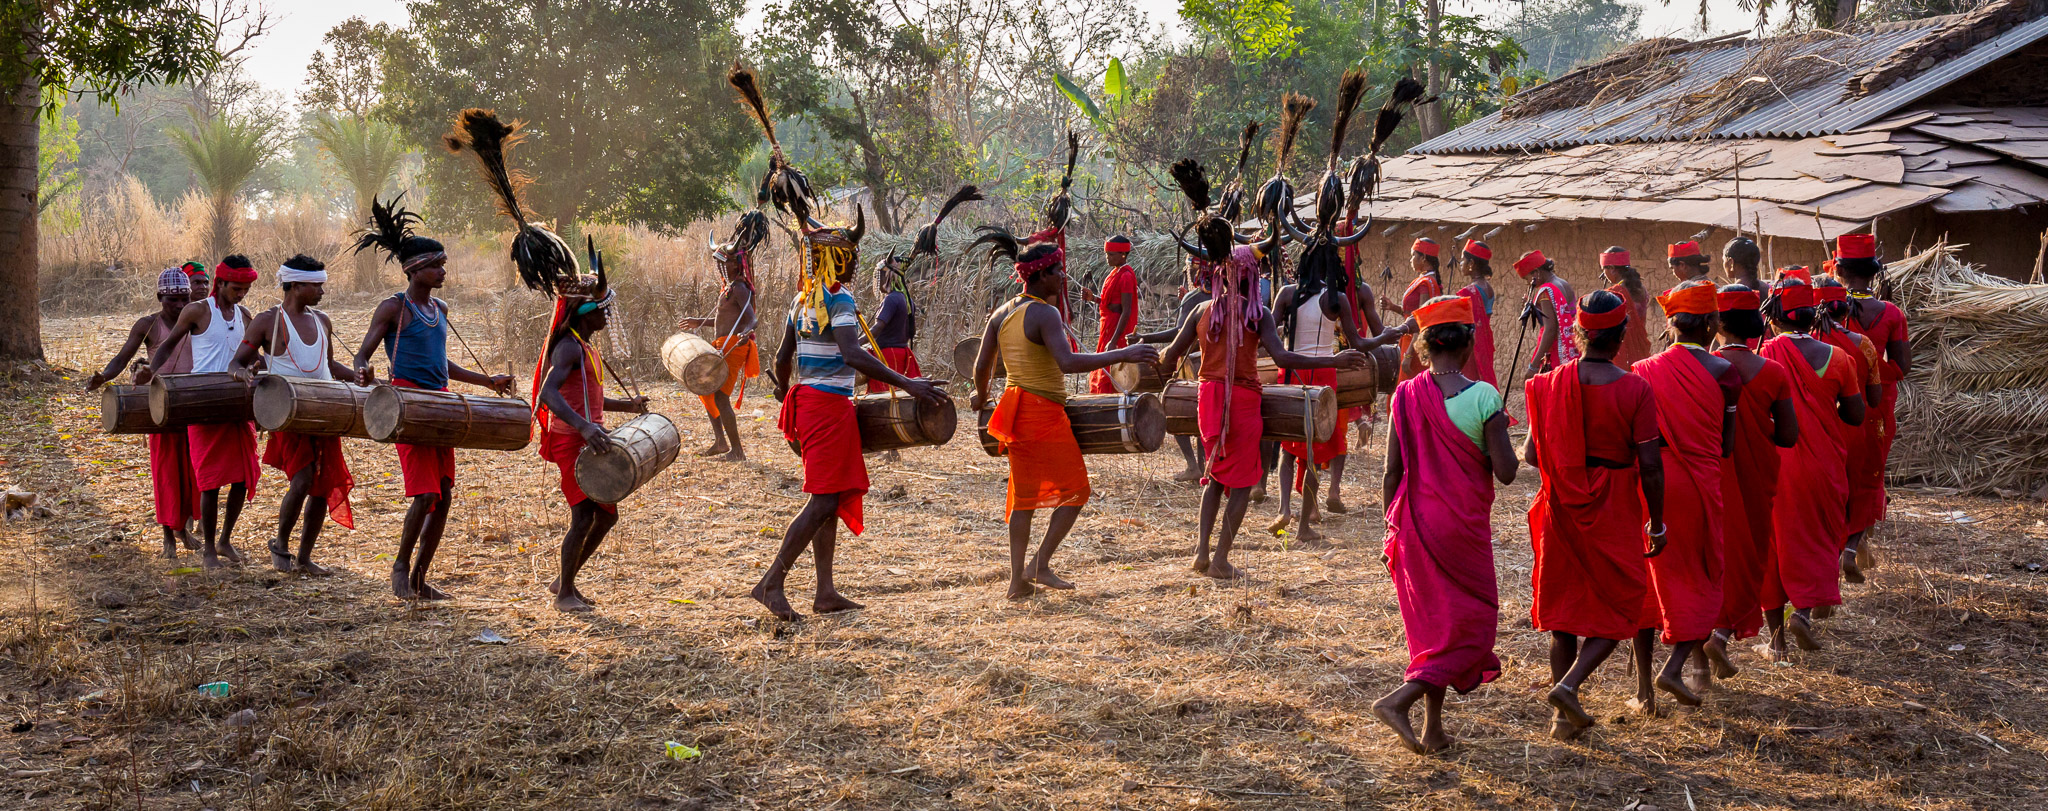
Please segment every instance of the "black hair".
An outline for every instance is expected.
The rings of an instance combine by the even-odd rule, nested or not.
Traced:
[[[1758,310],[1732,309],[1722,311],[1720,315],[1722,332],[1744,341],[1763,337],[1767,329],[1762,313]],[[1757,292],[1745,285],[1737,283],[1724,286],[1718,289],[1720,293],[1734,293]]]
[[[1883,263],[1873,258],[1837,259],[1836,268],[1840,274],[1865,279],[1873,278],[1884,270]]]
[[[1444,323],[1431,326],[1422,331],[1421,336],[1429,354],[1458,352],[1473,344],[1476,331],[1475,325],[1466,323]],[[1425,306],[1458,299],[1456,295],[1436,296],[1423,304]]]
[[[253,266],[251,262],[246,256],[239,254],[230,254],[223,259],[221,263],[228,267],[241,269],[252,268]]]
[[[1758,270],[1762,257],[1760,247],[1752,240],[1745,237],[1739,237],[1724,245],[1723,258],[1736,267],[1754,272]]]
[[[1671,316],[1669,320],[1677,333],[1689,333],[1704,329],[1709,326],[1712,317],[1704,314],[1686,313],[1680,313]]]
[[[303,254],[297,254],[283,262],[283,266],[302,271],[320,271],[325,270],[325,265],[320,261]]]
[[[1591,330],[1581,329],[1581,340],[1586,348],[1607,351],[1619,350],[1628,323],[1624,321],[1610,328]],[[1597,290],[1582,297],[1578,304],[1579,312],[1590,314],[1604,314],[1624,307],[1625,303],[1622,298],[1607,290]]]

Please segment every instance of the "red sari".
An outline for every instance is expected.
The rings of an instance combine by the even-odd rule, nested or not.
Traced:
[[[1851,535],[1866,531],[1882,518],[1886,509],[1882,443],[1884,426],[1875,405],[1871,405],[1865,422],[1859,426],[1845,426],[1849,496],[1846,532]],[[1843,330],[1830,330],[1817,336],[1851,357],[1859,385],[1857,393],[1867,393],[1868,387],[1880,383],[1879,354],[1874,343],[1859,334]]]
[[[1430,374],[1400,383],[1391,399],[1391,440],[1399,449],[1406,470],[1385,513],[1388,526],[1385,554],[1399,604],[1410,657],[1405,679],[1467,692],[1500,676],[1502,664],[1494,653],[1499,607],[1490,522],[1494,491],[1483,452],[1449,419],[1443,393]]]
[[[1730,464],[1723,479],[1724,529],[1722,593],[1723,603],[1714,627],[1733,630],[1737,639],[1755,636],[1763,626],[1761,594],[1767,565],[1771,557],[1773,508],[1779,474],[1781,451],[1774,442],[1773,403],[1792,397],[1787,370],[1777,361],[1765,359],[1760,371],[1742,386]],[[1717,355],[1743,351],[1724,348]]]
[[[1836,411],[1838,397],[1862,392],[1850,357],[1835,348],[1823,372],[1816,372],[1789,335],[1766,341],[1759,354],[1788,368],[1800,428],[1798,444],[1783,452],[1773,510],[1773,539],[1761,594],[1762,607],[1775,608],[1788,602],[1800,609],[1840,604],[1838,555],[1845,543],[1848,493],[1846,463],[1848,430]]]
[[[1411,314],[1431,299],[1441,295],[1441,287],[1435,276],[1425,273],[1414,279],[1404,292],[1401,303],[1404,312]],[[1399,338],[1401,357],[1399,379],[1405,381],[1420,373],[1423,359],[1413,349],[1415,336],[1404,335]]]
[[[1632,370],[1634,365],[1653,355],[1647,331],[1648,302],[1646,296],[1640,301],[1630,294],[1625,284],[1617,283],[1605,289],[1622,299],[1628,309],[1628,321],[1625,327],[1621,346],[1613,361],[1625,370]]]
[[[1633,457],[1611,460],[1630,464],[1620,469],[1588,464],[1588,438],[1651,440],[1656,438],[1655,402],[1642,379],[1631,374],[1614,383],[1592,387],[1579,382],[1576,359],[1527,381],[1525,395],[1542,483],[1527,516],[1534,552],[1532,619],[1535,629],[1617,640],[1632,638],[1639,629],[1646,588],[1643,503]]]
[[[1877,305],[1881,306],[1877,320],[1866,329],[1854,316],[1846,319],[1845,327],[1869,339],[1878,351],[1884,355],[1878,365],[1881,388],[1880,402],[1869,404],[1879,437],[1877,443],[1879,497],[1888,499],[1883,492],[1883,476],[1888,467],[1889,455],[1897,434],[1896,408],[1898,385],[1903,376],[1897,358],[1890,357],[1889,348],[1893,342],[1905,342],[1909,339],[1906,321],[1902,311],[1892,303],[1852,294],[1852,298],[1866,307]]]
[[[1648,561],[1652,599],[1645,600],[1645,627],[1660,628],[1664,644],[1700,640],[1710,637],[1723,602],[1723,483],[1722,432],[1725,401],[1722,388],[1686,346],[1675,346],[1637,363],[1634,371],[1649,384],[1655,397],[1659,431],[1665,443],[1661,458],[1665,481],[1663,495],[1666,548]]]
[[[1494,364],[1494,338],[1490,323],[1491,317],[1490,310],[1491,304],[1480,292],[1476,285],[1469,285],[1458,291],[1458,295],[1472,300],[1474,320],[1474,351],[1460,372],[1469,379],[1484,382],[1499,387]]]

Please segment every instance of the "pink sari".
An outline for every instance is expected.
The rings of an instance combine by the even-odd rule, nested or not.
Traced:
[[[1489,519],[1495,492],[1479,448],[1449,419],[1442,391],[1428,373],[1400,383],[1391,399],[1392,440],[1399,448],[1406,471],[1386,511],[1388,528],[1385,552],[1398,599],[1411,661],[1404,678],[1468,692],[1500,675],[1501,663],[1494,652],[1499,607]]]

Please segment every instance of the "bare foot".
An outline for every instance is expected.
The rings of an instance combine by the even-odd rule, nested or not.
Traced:
[[[1286,513],[1282,513],[1269,525],[1268,530],[1271,534],[1277,536],[1281,534],[1290,526],[1291,520],[1291,516]]]
[[[226,539],[222,539],[217,544],[217,548],[219,555],[235,563],[242,563],[246,561],[246,557],[238,550],[231,545]]]
[[[1825,620],[1832,617],[1835,610],[1835,606],[1828,606],[1824,605],[1813,608],[1809,615],[1815,620]]]
[[[1242,576],[1242,572],[1222,558],[1218,558],[1210,562],[1203,574],[1212,578],[1224,580],[1236,579]]]
[[[1861,570],[1873,570],[1878,568],[1877,561],[1875,557],[1873,547],[1867,536],[1859,546],[1856,556],[1856,563]]]
[[[269,548],[270,561],[275,571],[282,572],[291,572],[295,570],[295,560],[292,555],[280,552],[277,547],[273,546]]]
[[[1026,578],[1034,583],[1058,590],[1072,590],[1076,588],[1074,584],[1059,577],[1048,568],[1043,568],[1035,570],[1026,569]]]
[[[1647,698],[1639,696],[1628,699],[1625,704],[1631,712],[1639,716],[1654,717],[1658,715],[1654,695]]]
[[[225,567],[219,556],[212,549],[203,549],[200,554],[203,567],[209,569],[219,569]]]
[[[1202,476],[1202,471],[1198,468],[1187,468],[1171,477],[1173,481],[1184,483],[1191,483],[1199,480]]]
[[[448,594],[425,582],[421,581],[415,585],[415,591],[419,599],[431,601],[447,600],[452,598]]]
[[[1339,496],[1333,494],[1324,501],[1324,506],[1327,511],[1334,514],[1346,514],[1349,510]]]
[[[1266,488],[1265,483],[1262,478],[1251,490],[1249,496],[1250,501],[1254,503],[1263,503],[1266,499]]]
[[[1423,754],[1433,754],[1444,751],[1456,743],[1456,739],[1444,733],[1440,729],[1435,731],[1426,732],[1422,739]]]
[[[1771,662],[1781,662],[1789,660],[1789,650],[1780,643],[1776,644],[1766,642],[1755,645],[1753,649],[1759,656]]]
[[[1733,665],[1728,653],[1724,638],[1717,634],[1703,644],[1701,650],[1711,666],[1713,677],[1724,680],[1731,679],[1739,673],[1739,668]]]
[[[1812,651],[1821,649],[1821,646],[1813,636],[1810,620],[1798,614],[1794,613],[1787,621],[1786,625],[1789,633],[1795,645],[1803,650]]]
[[[1310,524],[1305,522],[1302,526],[1298,534],[1298,540],[1305,542],[1310,542],[1322,540],[1325,536],[1317,530]]]
[[[1859,557],[1859,553],[1855,550],[1844,549],[1839,556],[1839,564],[1843,578],[1847,583],[1858,584],[1864,583],[1866,579],[1861,569]]]
[[[180,540],[186,550],[195,551],[200,551],[200,543],[188,528],[181,528],[174,533]]]
[[[320,577],[330,576],[334,574],[333,570],[322,566],[301,557],[297,563],[297,571],[306,575]]]
[[[767,590],[763,585],[757,585],[750,593],[751,597],[768,609],[776,618],[787,621],[795,621],[803,618],[789,604],[782,589]]]
[[[1193,570],[1198,573],[1206,573],[1211,565],[1207,554],[1204,553],[1197,556],[1192,566]]]
[[[864,605],[850,600],[834,591],[820,593],[815,597],[813,607],[815,612],[821,614],[827,614],[864,609]]]
[[[566,612],[590,612],[594,610],[593,606],[582,600],[573,594],[556,597],[553,603],[555,610]]]
[[[1418,739],[1412,728],[1411,721],[1405,711],[1384,699],[1372,704],[1372,711],[1375,717],[1394,732],[1406,748],[1417,754],[1423,754],[1427,751],[1422,741]]]
[[[1006,598],[1014,601],[1027,599],[1036,593],[1036,587],[1027,580],[1012,581]]]
[[[1594,721],[1582,708],[1575,689],[1562,683],[1553,686],[1546,696],[1546,701],[1558,711],[1560,718],[1570,725],[1581,729],[1593,725]]]
[[[395,566],[391,573],[391,583],[394,595],[399,598],[409,600],[415,598],[415,593],[410,583],[409,570],[402,566]]]
[[[724,442],[721,441],[710,446],[695,452],[694,455],[701,457],[709,457],[727,454],[730,450]]]
[[[1549,735],[1555,740],[1563,742],[1572,741],[1579,737],[1586,727],[1578,726],[1567,721],[1561,712],[1554,713],[1549,730]]]
[[[1659,674],[1655,682],[1657,688],[1671,695],[1681,706],[1699,706],[1702,702],[1696,693],[1681,679]]]
[[[176,540],[168,538],[164,540],[162,556],[166,559],[174,560],[177,556],[178,545]]]
[[[559,596],[561,592],[560,589],[560,578],[558,576],[548,584],[546,588],[550,594]]]
[[[1688,665],[1684,670],[1683,677],[1684,685],[1696,694],[1704,693],[1714,688],[1714,679],[1708,667],[1695,662]]]
[[[735,447],[734,449],[720,457],[720,461],[733,462],[738,462],[745,461],[746,457],[743,450]]]

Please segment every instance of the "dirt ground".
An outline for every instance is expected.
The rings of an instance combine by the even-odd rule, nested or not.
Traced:
[[[1004,600],[1003,462],[985,456],[965,429],[946,447],[905,452],[900,465],[872,460],[867,535],[841,544],[839,583],[866,611],[782,626],[745,596],[802,500],[796,461],[774,431],[774,402],[756,389],[740,408],[751,461],[731,465],[685,456],[630,500],[582,586],[602,606],[594,615],[557,614],[544,593],[566,519],[553,468],[532,452],[460,452],[456,510],[435,571],[453,601],[412,606],[390,597],[386,578],[403,510],[392,450],[351,441],[356,531],[329,526],[319,553],[335,577],[282,576],[260,564],[203,574],[191,552],[160,559],[143,437],[100,434],[97,401],[72,382],[8,383],[0,410],[0,483],[39,494],[53,516],[2,525],[0,692],[6,701],[4,805],[31,808],[908,808],[1957,809],[2037,807],[2048,793],[2048,579],[2048,511],[2038,504],[1900,492],[1874,540],[1883,564],[1823,629],[1824,650],[1772,667],[1741,647],[1742,674],[1709,694],[1705,707],[1646,720],[1624,714],[1633,676],[1619,656],[1589,682],[1587,705],[1601,723],[1570,745],[1546,737],[1544,636],[1528,627],[1530,470],[1496,497],[1503,678],[1448,704],[1456,747],[1439,757],[1412,756],[1370,718],[1369,703],[1398,684],[1407,660],[1393,593],[1379,561],[1378,444],[1354,456],[1344,490],[1353,510],[1326,523],[1332,542],[1307,546],[1259,532],[1275,506],[1254,505],[1239,559],[1251,578],[1221,585],[1189,571],[1197,492],[1170,480],[1178,455],[1090,458],[1097,493],[1057,562],[1079,591]],[[116,345],[131,316],[49,321],[52,365],[90,374]],[[281,480],[269,469],[234,539],[255,554],[273,530]],[[700,447],[709,433],[696,401],[665,381],[644,386]],[[808,609],[809,557],[790,578],[793,602]],[[365,311],[336,311],[342,335],[360,335]],[[672,759],[668,741],[702,754]],[[223,697],[196,688],[227,682]]]

